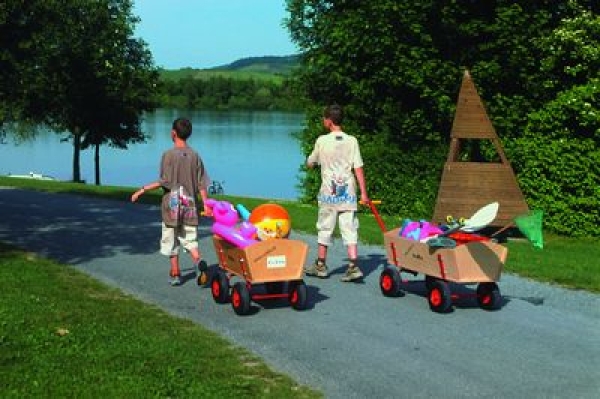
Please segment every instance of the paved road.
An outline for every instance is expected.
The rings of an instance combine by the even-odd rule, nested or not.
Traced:
[[[386,257],[381,247],[361,247],[366,273],[364,284],[340,283],[341,266],[328,281],[306,277],[310,299],[309,309],[300,313],[273,301],[253,306],[253,313],[245,318],[235,315],[231,306],[214,304],[209,288],[199,288],[192,279],[176,289],[167,285],[168,263],[156,252],[159,229],[157,207],[67,195],[39,193],[5,188],[0,190],[0,240],[11,242],[74,266],[99,279],[179,316],[193,320],[261,356],[275,369],[287,373],[298,381],[322,390],[328,398],[356,398],[429,397],[450,398],[487,397],[510,398],[600,398],[600,296],[553,287],[504,274],[500,285],[505,301],[503,308],[496,312],[483,311],[470,299],[458,303],[454,312],[443,315],[429,311],[422,282],[414,281],[406,285],[406,296],[386,299],[379,291],[378,278]],[[200,226],[201,248],[210,265],[217,264],[210,238],[209,224]],[[342,265],[345,249],[338,243],[332,249],[330,265]],[[315,256],[314,237],[293,235],[311,244],[309,261]]]

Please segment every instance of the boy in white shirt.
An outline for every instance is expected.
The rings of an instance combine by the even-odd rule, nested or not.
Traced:
[[[356,138],[343,132],[341,125],[343,118],[343,110],[341,106],[335,104],[325,108],[323,124],[330,132],[317,138],[313,151],[307,159],[307,167],[312,168],[320,164],[321,170],[321,185],[318,196],[319,213],[316,226],[318,231],[318,258],[313,265],[305,268],[305,274],[325,278],[329,276],[326,262],[328,246],[332,245],[332,234],[338,221],[343,242],[347,247],[349,262],[346,272],[341,280],[346,282],[359,280],[364,276],[357,263],[358,249],[357,250],[359,221],[356,214],[358,202],[356,191],[357,181],[361,193],[360,202],[369,203],[365,182],[362,159],[359,146]]]

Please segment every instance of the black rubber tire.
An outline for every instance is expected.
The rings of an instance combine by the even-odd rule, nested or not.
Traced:
[[[393,267],[385,267],[380,276],[379,283],[381,291],[384,296],[391,297],[395,297],[399,295],[400,290],[401,278],[400,273],[397,268]]]
[[[425,286],[428,292],[431,288],[433,282],[437,280],[437,278],[430,276],[426,275],[425,278]]]
[[[229,282],[227,277],[222,271],[217,271],[213,276],[211,280],[211,292],[214,300],[218,303],[225,303],[229,301]]]
[[[247,286],[244,282],[236,282],[233,287],[231,297],[231,303],[234,310],[236,314],[241,315],[245,315],[249,313],[250,309],[250,293]]]
[[[492,282],[487,282],[478,284],[477,291],[477,298],[479,306],[483,309],[488,310],[496,310],[500,308],[502,303],[502,297],[499,289],[497,284]]]
[[[428,291],[428,299],[429,305],[431,310],[438,313],[445,313],[449,312],[452,307],[452,301],[450,289],[447,282],[440,280],[432,281],[430,289]]]
[[[292,307],[296,310],[302,310],[306,309],[308,300],[308,293],[306,285],[303,280],[298,282],[291,283],[291,288],[289,294],[289,301]]]

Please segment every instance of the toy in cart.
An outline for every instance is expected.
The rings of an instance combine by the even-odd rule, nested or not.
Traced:
[[[450,311],[453,305],[453,300],[466,295],[451,292],[452,283],[459,284],[478,284],[475,295],[481,308],[488,310],[498,309],[501,305],[502,299],[498,285],[503,267],[507,257],[508,249],[488,238],[474,233],[494,221],[499,207],[497,202],[487,205],[479,210],[469,219],[456,221],[450,218],[447,225],[440,226],[424,221],[405,221],[401,227],[387,231],[373,201],[369,205],[383,233],[384,243],[389,265],[385,267],[380,276],[380,288],[383,296],[398,296],[402,282],[401,272],[424,275],[428,301],[431,310],[442,313]]]
[[[219,267],[212,277],[210,283],[213,299],[218,303],[230,302],[236,314],[243,315],[250,313],[251,301],[271,299],[287,299],[295,310],[306,309],[307,299],[307,288],[303,280],[303,269],[308,251],[308,245],[302,241],[287,239],[290,229],[289,216],[283,207],[275,204],[264,204],[258,207],[251,213],[241,205],[237,205],[237,211],[229,202],[210,199],[206,203],[212,210],[215,221],[212,227],[214,246],[219,263]],[[239,224],[240,213],[243,221]]]

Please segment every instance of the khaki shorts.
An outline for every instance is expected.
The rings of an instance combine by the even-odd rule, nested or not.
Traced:
[[[180,246],[182,246],[188,251],[198,248],[198,239],[197,226],[187,226],[185,225],[177,227],[172,227],[166,226],[163,221],[162,226],[162,231],[160,245],[160,253],[166,256],[175,256],[179,254]]]
[[[353,245],[358,243],[358,234],[359,222],[355,211],[338,211],[334,209],[326,208],[320,208],[316,225],[318,232],[318,243],[329,247],[332,243],[332,237],[336,224],[339,220],[339,229],[344,245]]]

